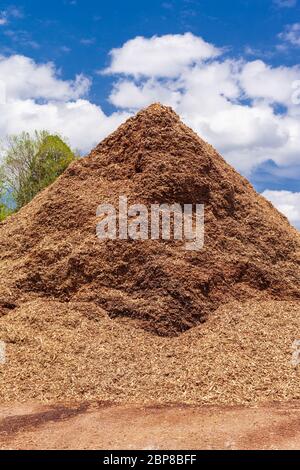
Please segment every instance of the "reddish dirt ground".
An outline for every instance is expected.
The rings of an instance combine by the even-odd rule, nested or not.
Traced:
[[[0,449],[7,449],[130,449],[144,449],[149,450],[166,449],[300,449],[300,401],[287,404],[273,404],[254,407],[188,407],[183,405],[164,407],[111,406],[104,404],[89,404],[85,403],[73,406],[9,405],[0,407]]]

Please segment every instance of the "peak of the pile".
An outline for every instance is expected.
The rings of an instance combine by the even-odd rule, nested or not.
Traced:
[[[137,112],[137,114],[131,119],[135,120],[140,121],[145,123],[145,125],[152,123],[159,126],[163,127],[166,125],[176,125],[180,123],[183,124],[180,116],[174,111],[172,107],[164,105],[160,103],[154,103]]]
[[[151,147],[152,151],[156,153],[160,151],[162,146],[167,147],[175,152],[178,144],[177,140],[185,141],[185,140],[201,142],[203,146],[204,141],[182,122],[181,117],[170,107],[157,102],[152,104],[140,110],[134,115],[130,117],[111,134],[98,144],[96,148],[92,151],[92,155],[107,153],[110,154],[114,151],[126,151],[126,160],[128,161],[130,155],[134,147],[134,152],[146,151]]]
[[[172,107],[164,105],[158,102],[155,102],[144,108],[140,110],[137,114],[137,116],[144,116],[142,115],[151,116],[166,116],[164,115],[172,116],[177,119],[180,119],[178,115],[173,109]]]

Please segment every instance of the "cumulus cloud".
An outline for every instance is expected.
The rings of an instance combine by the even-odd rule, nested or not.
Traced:
[[[46,129],[52,132],[59,132],[69,140],[71,144],[82,152],[86,152],[102,138],[112,131],[128,116],[128,112],[116,112],[107,117],[100,108],[90,102],[85,98],[88,93],[91,83],[87,77],[79,75],[70,81],[61,79],[53,63],[37,64],[30,58],[18,55],[8,57],[0,56],[0,89],[1,93],[0,134],[2,138],[6,135],[20,132],[24,130],[30,132],[36,129]]]
[[[138,85],[130,80],[124,80],[117,82],[114,86],[109,98],[110,102],[115,106],[119,108],[126,108],[134,110],[145,107],[154,102],[166,103],[176,109],[181,100],[181,93],[176,87],[173,82],[168,82],[160,83],[158,80],[152,79]]]
[[[138,76],[140,75],[156,77],[174,77],[181,72],[183,68],[210,58],[215,57],[220,54],[219,50],[211,44],[207,43],[201,38],[189,33],[181,35],[167,35],[159,37],[155,36],[149,39],[142,37],[137,37],[126,42],[121,48],[114,49],[110,52],[111,60],[111,64],[104,72],[114,74],[118,73]]]
[[[157,58],[152,61],[150,55],[144,59],[141,55],[133,68],[126,63],[117,60],[118,77],[109,98],[111,103],[118,108],[134,110],[147,105],[154,101],[160,101],[173,107],[192,128],[215,146],[238,169],[249,176],[256,167],[271,159],[279,166],[292,166],[299,161],[298,143],[300,138],[300,117],[299,108],[292,102],[295,91],[294,85],[300,78],[300,67],[272,67],[260,59],[249,61],[234,59],[229,60],[221,55],[211,56],[208,60],[204,58],[198,62],[189,64],[175,61],[176,75],[170,72],[172,67],[162,68],[158,76],[157,67]],[[146,42],[150,48],[153,40],[143,38],[143,46],[147,51]],[[117,59],[112,55],[112,64],[109,70],[113,71]],[[118,57],[123,57],[123,49],[119,48]],[[124,43],[125,57],[129,43]]]
[[[241,77],[241,84],[247,96],[253,99],[260,98],[283,104],[288,104],[291,100],[292,96],[291,89],[292,85],[300,76],[300,66],[288,67],[283,67],[272,68],[262,61],[260,60],[250,62],[246,63],[242,70]]]
[[[267,190],[263,192],[263,196],[267,199],[281,212],[289,219],[291,223],[300,229],[300,192],[276,191]]]
[[[139,37],[126,42],[122,47],[113,50],[110,55],[111,61],[105,73],[112,74],[113,85],[108,99],[117,111],[107,116],[100,107],[92,103],[88,98],[91,81],[81,74],[71,80],[63,80],[52,63],[38,64],[28,57],[17,55],[0,58],[0,82],[6,90],[6,103],[1,105],[0,122],[0,137],[10,133],[45,128],[52,132],[58,132],[68,138],[71,144],[84,153],[114,129],[135,111],[151,103],[159,101],[174,108],[186,123],[221,152],[229,163],[248,176],[269,162],[273,162],[276,174],[295,175],[300,167],[299,145],[300,139],[300,106],[294,96],[299,96],[300,68],[295,66],[273,67],[263,60],[229,59],[223,50],[191,34],[169,35],[147,39]],[[294,212],[290,209],[289,215],[291,222],[295,220]]]
[[[31,132],[36,129],[46,129],[53,133],[59,133],[68,139],[74,148],[78,148],[82,152],[87,152],[94,145],[111,132],[128,117],[128,113],[114,113],[107,117],[100,108],[86,100],[80,99],[68,102],[57,101],[40,104],[33,100],[28,99],[26,100],[14,100],[5,105],[5,113],[0,113],[0,130],[3,135],[14,134],[24,131]]]
[[[286,42],[287,42],[293,45],[293,46],[300,47],[300,23],[295,23],[290,25],[286,26],[285,31],[279,34],[279,38]]]
[[[90,85],[90,81],[82,75],[77,75],[74,81],[65,81],[58,78],[54,65],[50,63],[38,65],[30,58],[18,55],[7,57],[0,56],[0,80],[5,84],[8,101],[12,99],[21,99],[25,100],[29,98],[37,99],[42,98],[48,100],[63,100],[76,99],[84,95],[89,91]]]

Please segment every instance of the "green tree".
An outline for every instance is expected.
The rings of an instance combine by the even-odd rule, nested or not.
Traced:
[[[5,181],[3,173],[0,167],[0,222],[4,220],[9,214],[10,216],[11,211],[5,202],[6,191],[5,186]]]
[[[29,133],[22,132],[22,134],[10,136],[7,140],[2,167],[3,178],[8,197],[11,201],[11,205],[18,210],[33,199],[35,195],[54,181],[68,166],[77,157],[60,136],[50,134],[46,131],[36,131],[32,137]]]

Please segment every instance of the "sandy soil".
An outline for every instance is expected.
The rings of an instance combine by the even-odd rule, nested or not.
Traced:
[[[156,407],[112,406],[104,404],[84,404],[70,406],[8,405],[0,408],[0,449],[144,449],[148,450],[161,449],[300,449],[300,401],[287,404],[274,404],[257,407],[190,407],[184,406]]]

